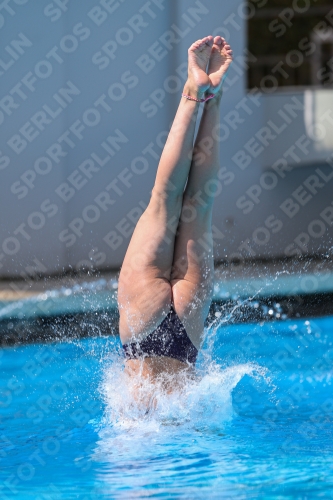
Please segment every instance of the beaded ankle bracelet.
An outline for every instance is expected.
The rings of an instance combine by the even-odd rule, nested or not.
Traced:
[[[182,94],[182,97],[187,98],[185,99],[192,100],[198,102],[205,102],[215,97],[215,94],[211,94],[205,98],[201,99],[198,99],[185,94]]]

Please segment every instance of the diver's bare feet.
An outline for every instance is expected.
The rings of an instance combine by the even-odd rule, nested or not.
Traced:
[[[215,94],[221,92],[222,84],[225,77],[228,69],[233,59],[233,54],[232,50],[230,46],[225,40],[225,39],[219,36],[214,37],[214,42],[208,68],[208,76],[210,80],[210,86],[207,91],[208,93]]]
[[[211,85],[211,82],[207,74],[207,66],[209,62],[212,50],[213,42],[214,41],[212,36],[207,36],[202,39],[197,41],[192,44],[188,51],[188,80],[185,86],[184,93],[189,92],[191,96],[201,98]]]

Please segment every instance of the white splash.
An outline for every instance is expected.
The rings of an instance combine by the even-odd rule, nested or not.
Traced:
[[[110,427],[128,431],[141,429],[144,433],[150,430],[161,431],[163,427],[173,425],[177,426],[184,425],[187,429],[194,428],[221,428],[233,417],[232,398],[232,391],[245,375],[255,378],[265,377],[267,371],[258,365],[250,363],[233,366],[224,369],[212,361],[194,377],[183,376],[181,380],[178,374],[175,384],[180,388],[169,393],[164,390],[162,384],[154,383],[144,379],[137,380],[129,379],[124,372],[123,361],[114,357],[111,362],[106,368],[100,391],[106,403],[104,417],[100,423],[103,428]],[[132,386],[136,386],[136,394],[140,396],[134,397]],[[139,404],[138,399],[145,402]],[[170,380],[170,385],[174,381]]]

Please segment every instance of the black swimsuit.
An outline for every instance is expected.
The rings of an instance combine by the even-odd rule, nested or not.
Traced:
[[[126,359],[137,359],[147,357],[154,357],[165,356],[176,359],[185,363],[195,364],[198,355],[198,351],[189,338],[184,327],[172,305],[171,306],[168,315],[156,329],[140,342],[135,342],[128,344],[124,344],[123,347]]]

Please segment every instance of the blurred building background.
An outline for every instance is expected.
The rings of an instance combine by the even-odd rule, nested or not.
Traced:
[[[221,145],[221,168],[216,193],[213,229],[216,261],[314,256],[332,256],[333,190],[333,0],[222,0],[154,0],[135,2],[128,0],[8,0],[0,2],[0,178],[1,182],[0,277],[22,277],[38,274],[55,274],[70,270],[119,269],[135,224],[149,200],[159,158],[178,104],[186,75],[187,49],[192,42],[209,34],[223,36],[232,44],[235,60],[226,80],[220,127],[217,132]]]

